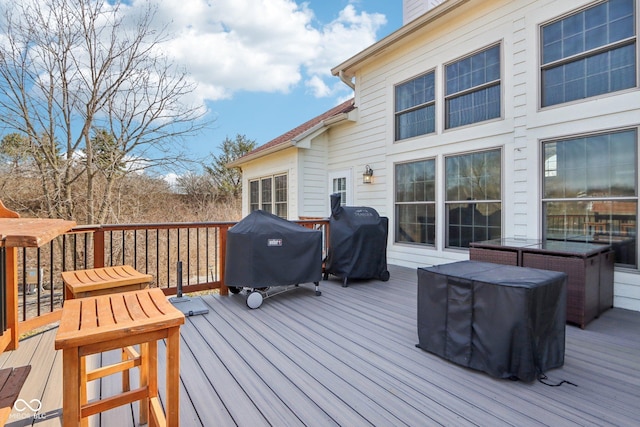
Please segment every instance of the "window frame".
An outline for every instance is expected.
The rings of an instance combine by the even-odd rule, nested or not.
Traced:
[[[638,89],[639,74],[638,71],[638,17],[637,2],[633,1],[633,35],[613,42],[608,42],[602,45],[550,61],[547,63],[544,62],[545,47],[544,38],[544,29],[552,25],[571,18],[609,2],[611,0],[604,0],[572,11],[554,19],[539,25],[538,29],[539,57],[539,75],[538,80],[540,88],[539,95],[539,109],[545,109],[591,99],[601,96],[605,96],[627,90]],[[632,86],[619,89],[609,90],[591,95],[588,95],[585,89],[585,96],[580,97],[553,103],[546,103],[545,98],[546,91],[545,72],[560,67],[572,64],[576,64],[580,61],[587,60],[601,54],[613,52],[619,48],[634,45],[635,59],[632,64],[635,68],[635,81]],[[611,68],[607,68],[607,72],[611,73]],[[563,87],[568,83],[565,80]],[[580,33],[584,34],[585,30]],[[611,22],[607,19],[607,23]],[[589,76],[585,75],[585,79]]]
[[[444,206],[444,225],[445,231],[444,246],[446,249],[461,250],[468,250],[468,246],[456,246],[451,244],[451,228],[453,225],[451,223],[449,207],[453,205],[467,205],[467,209],[474,208],[473,213],[477,204],[488,206],[492,204],[499,204],[499,236],[490,235],[489,231],[495,228],[489,224],[490,217],[487,215],[487,223],[485,227],[485,237],[479,239],[475,239],[475,230],[484,228],[472,223],[471,226],[474,237],[470,242],[481,240],[487,240],[493,238],[498,238],[503,235],[504,227],[504,175],[505,171],[504,164],[504,151],[503,147],[491,147],[483,149],[445,155],[443,160],[444,166],[443,174]],[[448,183],[449,175],[447,167],[447,160],[451,158],[467,156],[492,152],[499,152],[499,182],[498,189],[500,199],[449,199],[448,188]],[[462,240],[461,236],[458,240]],[[457,224],[461,226],[464,224]]]
[[[394,213],[395,217],[394,238],[394,243],[399,244],[404,244],[435,248],[437,244],[438,212],[438,166],[436,157],[424,158],[395,163],[394,166]],[[398,201],[399,189],[398,167],[401,166],[421,163],[426,162],[432,163],[434,172],[433,196],[433,200],[428,200]],[[414,223],[425,227],[425,242],[417,241],[399,240],[399,232],[401,223],[399,210],[401,206],[423,206],[427,207],[431,206],[434,214],[433,233],[433,239],[431,243],[429,240],[429,223]]]
[[[503,115],[504,102],[503,101],[503,82],[504,78],[503,41],[498,41],[476,50],[468,54],[443,64],[443,79],[441,83],[443,87],[444,113],[444,129],[447,130],[455,129],[493,120],[501,119]],[[448,93],[447,82],[448,82],[447,73],[448,67],[452,66],[480,54],[488,51],[497,47],[498,49],[498,56],[499,62],[498,67],[500,76],[496,79],[486,81],[480,84],[450,93]],[[499,111],[497,116],[452,126],[450,115],[450,105],[453,100],[475,93],[479,93],[493,87],[498,87],[499,91]]]
[[[289,186],[287,173],[276,173],[276,174],[261,176],[248,180],[249,186],[249,212],[259,209],[279,216],[287,220],[288,217],[288,192]],[[279,179],[285,181],[284,189],[275,187]],[[270,182],[270,189],[268,190],[263,187],[263,182]],[[268,191],[269,200],[265,200],[265,191]],[[257,190],[258,200],[254,200],[255,195],[254,190]],[[284,194],[284,201],[278,198]],[[278,214],[284,212],[284,216]],[[255,187],[257,182],[257,189]]]
[[[398,142],[417,137],[436,133],[437,129],[437,106],[436,106],[438,87],[438,78],[435,68],[403,81],[394,85],[393,90],[394,127],[394,142]],[[410,106],[401,110],[397,110],[398,95],[398,91],[401,87],[424,77],[430,76],[431,75],[433,79],[433,98],[424,102]],[[432,107],[433,117],[428,117],[428,120],[432,118],[433,124],[433,130],[404,137],[400,137],[400,118],[405,115],[416,112],[420,110],[424,110],[429,111],[429,107]]]

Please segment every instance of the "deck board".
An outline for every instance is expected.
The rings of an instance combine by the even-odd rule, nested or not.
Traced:
[[[185,426],[258,426],[281,425],[293,426],[466,425],[518,426],[555,425],[640,425],[640,313],[619,309],[610,309],[583,329],[567,325],[565,365],[547,373],[550,382],[569,381],[577,385],[547,386],[537,381],[527,383],[492,378],[485,374],[458,366],[417,348],[416,307],[417,274],[415,269],[390,266],[391,281],[350,281],[346,289],[337,278],[321,282],[319,298],[310,284],[267,298],[258,310],[247,309],[243,294],[224,296],[210,295],[202,297],[209,308],[209,314],[190,317],[181,329],[181,424]],[[62,371],[60,353],[53,349],[54,330],[21,341],[19,350],[0,355],[0,367],[36,364],[20,396],[25,400],[42,399],[42,412],[49,417],[32,425],[60,426]],[[138,417],[137,403],[112,410],[93,420],[92,425],[136,425]],[[163,399],[165,345],[159,345],[159,383]],[[102,384],[102,392],[113,392],[121,383],[117,375]],[[27,421],[10,418],[9,426],[30,425]],[[103,358],[119,357],[117,352]]]

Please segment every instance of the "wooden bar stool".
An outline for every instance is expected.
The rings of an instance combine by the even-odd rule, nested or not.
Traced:
[[[80,270],[65,271],[60,274],[65,285],[65,300],[116,293],[126,292],[148,288],[153,279],[153,275],[141,273],[129,265],[122,265],[106,267]],[[122,361],[139,359],[139,354],[132,345],[122,349]],[[128,391],[130,387],[130,380],[129,371],[125,370],[122,374],[122,383],[123,391]]]
[[[62,279],[65,285],[65,299],[69,299],[123,292],[147,288],[153,280],[153,275],[141,273],[129,265],[116,266],[79,270],[66,271],[61,273]]]
[[[179,426],[179,361],[180,327],[184,322],[184,315],[169,303],[161,289],[153,288],[119,294],[113,294],[67,300],[64,305],[61,319],[55,342],[55,349],[63,351],[63,423],[64,427],[87,425],[87,417],[135,401],[140,401],[140,422],[153,425]],[[140,388],[129,391],[125,390],[120,394],[88,402],[86,390],[87,382],[130,369],[136,366],[140,366]],[[113,365],[101,367],[92,371],[86,371],[84,360],[86,356],[133,345],[140,345],[139,359],[122,361]],[[166,339],[166,385],[165,412],[161,407],[158,396],[157,365],[157,340]]]

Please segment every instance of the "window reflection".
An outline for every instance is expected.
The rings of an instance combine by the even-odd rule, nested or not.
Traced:
[[[395,173],[396,189],[395,193],[396,209],[396,220],[395,241],[399,242],[431,245],[435,245],[435,160],[430,159],[395,165]]]
[[[496,150],[486,151],[447,157],[445,161],[446,189],[447,241],[447,247],[467,248],[471,242],[487,240],[501,237],[501,150]]]
[[[611,244],[616,252],[616,263],[633,267],[637,266],[636,253],[636,242],[638,205],[636,183],[637,133],[635,129],[545,143],[543,147],[544,163],[543,193],[544,227],[545,238]]]

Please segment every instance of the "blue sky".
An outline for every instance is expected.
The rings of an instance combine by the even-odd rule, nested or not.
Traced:
[[[261,145],[331,108],[352,95],[352,90],[330,73],[330,69],[399,28],[402,23],[402,0],[313,0],[309,1],[277,0],[211,0],[206,13],[210,13],[211,3],[216,10],[209,16],[224,16],[203,22],[198,19],[204,14],[201,0],[165,0],[158,3],[168,16],[173,13],[174,29],[182,35],[170,48],[184,61],[199,85],[198,94],[215,120],[211,128],[198,137],[187,140],[190,156],[203,157],[214,152],[226,137],[235,138],[236,134],[242,134]],[[180,7],[179,18],[168,6]],[[264,10],[264,3],[270,3],[271,10]],[[185,28],[189,28],[189,34],[183,37]],[[203,46],[208,53],[203,58]]]
[[[137,15],[145,13],[150,1],[154,9],[152,28],[162,35],[163,41],[153,46],[182,71],[187,71],[185,84],[198,89],[183,96],[181,100],[190,110],[207,111],[206,119],[212,125],[196,136],[183,138],[172,145],[174,155],[187,150],[186,160],[211,162],[211,153],[218,154],[221,143],[228,137],[234,140],[238,133],[262,145],[353,96],[352,90],[339,79],[331,75],[331,69],[402,26],[402,0],[120,0],[123,4],[116,10],[125,17],[121,31],[126,35],[127,25],[137,26]],[[170,170],[153,170],[160,174],[181,174],[187,171],[174,164]],[[7,9],[16,3],[10,0],[0,0],[0,8]],[[191,162],[187,168],[193,172],[199,172],[197,165]],[[113,1],[107,0],[102,6],[109,8]],[[27,3],[39,0],[22,0]]]

